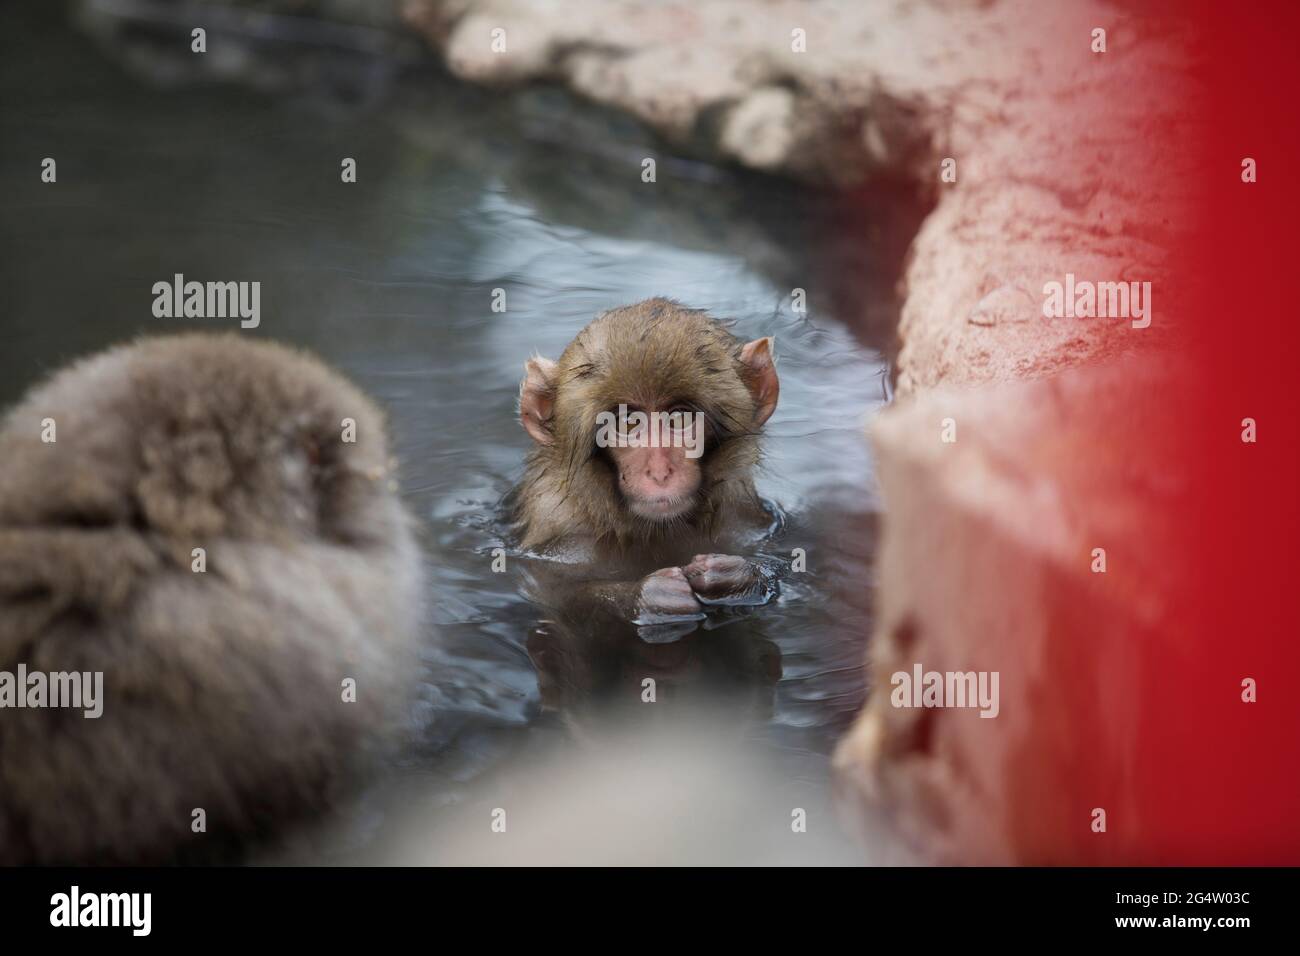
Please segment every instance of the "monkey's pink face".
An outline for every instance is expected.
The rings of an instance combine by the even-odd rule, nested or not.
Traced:
[[[526,376],[521,384],[519,410],[521,425],[541,447],[556,449],[553,463],[564,468],[572,461],[588,462],[588,452],[599,452],[614,468],[619,495],[628,512],[642,519],[666,523],[685,516],[700,506],[713,489],[703,489],[702,459],[707,439],[715,442],[715,453],[723,447],[727,433],[710,429],[701,406],[723,413],[738,431],[757,430],[769,419],[778,404],[779,388],[771,337],[750,341],[733,354],[730,345],[717,341],[716,332],[702,331],[701,354],[714,351],[713,366],[692,367],[679,357],[665,360],[674,374],[660,377],[675,384],[659,387],[644,382],[643,360],[623,355],[615,361],[604,355],[605,375],[580,388],[578,383],[601,365],[582,361],[563,373],[556,362],[536,355],[525,363]],[[743,398],[736,396],[736,381],[719,380],[729,362],[754,404],[746,417]],[[600,408],[618,391],[643,396],[641,406],[621,402],[616,409]],[[585,421],[580,428],[572,422],[590,409],[595,416],[593,437],[589,439]],[[649,416],[654,419],[649,435],[637,440],[636,433]],[[568,406],[557,419],[557,405]],[[594,439],[595,448],[581,447]],[[598,497],[605,490],[598,486],[594,492]]]
[[[641,518],[654,521],[668,521],[688,514],[696,506],[701,482],[700,456],[703,451],[703,429],[696,426],[693,414],[687,408],[667,408],[631,409],[632,415],[643,410],[654,424],[633,422],[620,429],[622,441],[607,448],[617,471],[618,487],[630,512]]]

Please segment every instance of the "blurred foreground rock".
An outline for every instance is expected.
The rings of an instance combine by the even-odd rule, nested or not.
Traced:
[[[921,395],[879,419],[874,430],[880,484],[888,518],[879,559],[877,625],[869,656],[874,688],[864,712],[838,749],[836,764],[848,803],[866,802],[865,819],[882,808],[905,837],[932,859],[950,863],[1013,864],[1133,863],[1143,861],[1141,821],[1133,811],[1140,706],[1138,691],[1178,647],[1167,595],[1176,591],[1175,569],[1151,556],[1171,554],[1188,508],[1175,441],[1167,438],[1168,399],[1187,398],[1177,370],[1130,357],[1107,367],[1074,370],[1050,379],[978,391],[940,389]],[[920,663],[926,671],[999,671],[999,709],[990,720],[974,709],[894,707],[891,677]],[[1137,375],[1163,395],[1135,403],[1132,383]],[[1105,836],[1089,829],[1093,807],[1110,815]],[[942,440],[945,419],[956,423],[951,442]],[[1140,466],[1130,455],[1143,448]]]
[[[915,862],[915,855],[888,834],[873,832],[865,846],[846,839],[824,787],[785,766],[773,753],[754,747],[708,721],[709,712],[650,726],[638,720],[600,726],[580,747],[539,740],[520,758],[477,780],[453,803],[432,793],[426,778],[416,777],[385,793],[368,807],[377,824],[360,848],[329,859],[339,865],[429,866],[721,866],[904,865]],[[308,842],[260,860],[278,866],[320,861],[314,845]],[[342,842],[327,835],[324,843],[335,846]]]

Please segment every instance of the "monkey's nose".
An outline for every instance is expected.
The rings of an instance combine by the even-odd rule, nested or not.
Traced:
[[[665,456],[661,458],[652,459],[647,463],[644,475],[654,483],[661,486],[667,484],[675,473],[670,460]]]

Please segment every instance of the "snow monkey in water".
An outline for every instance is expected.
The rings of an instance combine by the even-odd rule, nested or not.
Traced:
[[[538,357],[528,360],[518,403],[521,423],[536,444],[511,501],[522,549],[562,559],[541,573],[541,603],[611,611],[623,620],[648,625],[701,620],[708,604],[762,604],[772,593],[773,573],[761,564],[726,552],[750,546],[772,522],[755,491],[752,474],[760,456],[760,429],[777,407],[779,388],[771,337],[743,343],[708,315],[660,297],[604,313],[580,332],[556,361]]]
[[[191,336],[153,338],[80,361],[31,392],[0,425],[0,863],[158,863],[226,858],[279,826],[330,806],[388,733],[402,703],[407,656],[418,634],[421,572],[412,526],[392,486],[385,420],[369,399],[318,361],[287,348],[233,337]],[[80,676],[82,708],[56,707],[55,689]]]

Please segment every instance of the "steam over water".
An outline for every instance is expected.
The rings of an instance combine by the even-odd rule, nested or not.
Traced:
[[[431,622],[409,735],[393,774],[375,781],[356,810],[282,851],[297,862],[476,859],[464,829],[479,826],[486,842],[492,808],[518,809],[510,833],[547,819],[548,808],[595,819],[618,808],[666,831],[666,859],[763,859],[863,859],[841,836],[828,808],[828,754],[862,701],[876,502],[864,426],[885,399],[885,362],[848,329],[871,310],[873,249],[846,235],[836,199],[674,158],[661,144],[540,90],[505,98],[466,90],[432,74],[402,80],[376,108],[313,94],[260,95],[235,86],[163,86],[126,73],[87,41],[55,30],[27,30],[0,61],[11,97],[0,116],[4,310],[0,314],[0,398],[6,405],[63,361],[133,337],[204,327],[301,344],[342,369],[389,410],[407,500],[424,525]],[[767,429],[766,464],[758,486],[781,516],[763,551],[786,558],[803,548],[808,571],[788,577],[772,605],[666,645],[639,644],[619,634],[575,648],[549,647],[538,611],[519,596],[519,564],[510,553],[505,573],[492,573],[492,548],[507,547],[496,506],[518,476],[529,441],[514,412],[523,361],[535,352],[553,357],[597,312],[658,294],[732,319],[742,339],[775,335],[782,401]],[[194,280],[261,282],[261,327],[238,332],[238,319],[154,319],[151,286],[177,273]],[[750,835],[741,846],[712,825],[699,837],[701,802],[724,801]],[[656,786],[677,797],[705,788],[655,821]],[[785,841],[795,806],[809,814],[807,842]],[[58,186],[39,183],[39,158],[58,158]],[[658,183],[641,183],[641,156],[659,157]],[[357,159],[357,184],[340,183],[341,158]],[[657,680],[657,703],[641,703],[643,677]],[[791,310],[793,288],[807,290],[807,316]],[[505,290],[506,312],[491,311],[496,288]],[[644,751],[654,762],[629,768],[625,761]]]

